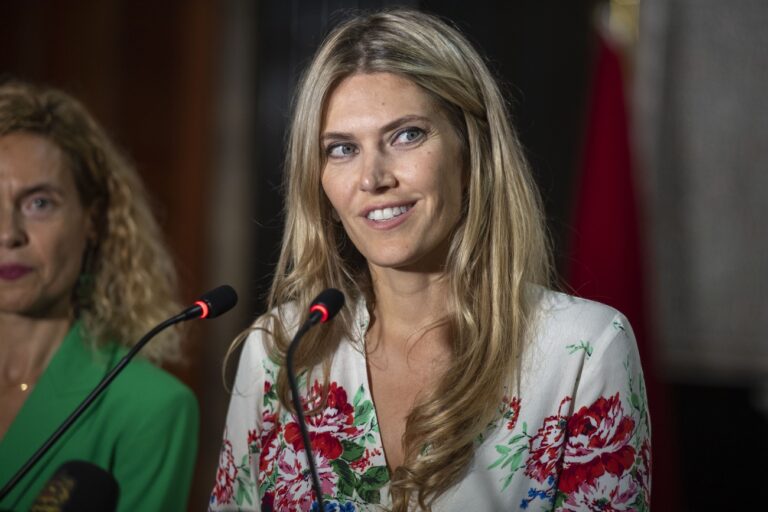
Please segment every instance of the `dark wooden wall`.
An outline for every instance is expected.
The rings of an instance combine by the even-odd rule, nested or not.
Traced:
[[[217,11],[215,2],[206,0],[166,0],[159,2],[120,0],[7,0],[0,3],[0,73],[61,88],[81,100],[138,168],[152,196],[152,202],[179,268],[183,300],[189,301],[201,293],[206,280],[206,227],[207,190],[212,178],[209,164],[213,139],[212,124],[213,57],[216,50]],[[187,363],[169,369],[197,392],[203,384],[199,380],[199,347],[205,328],[204,324],[189,328],[186,349]],[[199,468],[195,482],[205,480],[206,496],[212,485],[210,469]],[[197,503],[189,510],[201,510],[205,498],[193,497]]]

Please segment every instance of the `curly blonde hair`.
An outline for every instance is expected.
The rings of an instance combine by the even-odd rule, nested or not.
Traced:
[[[34,85],[13,79],[6,79],[0,85],[0,136],[21,132],[44,136],[60,148],[73,175],[82,206],[89,212],[95,234],[84,254],[81,276],[72,294],[72,307],[94,347],[113,342],[130,346],[157,323],[180,311],[177,299],[177,279],[174,265],[163,240],[161,231],[149,207],[147,196],[138,173],[116,149],[103,130],[79,101],[58,90]],[[143,349],[142,354],[155,362],[179,359],[179,331],[171,329]]]
[[[421,399],[408,416],[404,438],[405,462],[393,472],[391,487],[394,511],[403,511],[414,505],[429,511],[435,499],[459,481],[473,457],[476,440],[494,419],[506,389],[508,393],[518,385],[520,357],[531,334],[532,316],[531,284],[550,285],[551,259],[540,200],[509,117],[503,95],[483,59],[459,31],[435,16],[407,9],[393,9],[351,18],[334,29],[322,44],[298,86],[288,143],[286,165],[286,221],[281,253],[270,295],[271,314],[263,319],[270,332],[275,356],[283,358],[290,340],[286,334],[280,306],[293,301],[301,310],[325,287],[339,287],[351,302],[364,297],[370,309],[375,300],[366,263],[350,242],[340,224],[333,220],[331,207],[320,186],[324,160],[319,138],[325,106],[336,84],[352,74],[382,72],[398,74],[421,87],[443,109],[461,137],[469,181],[463,200],[464,214],[453,235],[445,268],[451,291],[446,321],[452,334],[452,362],[435,389]],[[348,307],[333,325],[306,335],[294,358],[297,371],[321,366],[327,382],[332,357],[342,337],[351,333],[352,313]],[[285,370],[278,376],[278,390],[283,406],[292,409]]]

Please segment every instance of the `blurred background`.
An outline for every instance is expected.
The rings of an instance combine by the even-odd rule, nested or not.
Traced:
[[[195,391],[201,403],[202,419],[199,456],[189,511],[204,510],[213,484],[228,397],[222,375],[223,358],[231,339],[265,309],[263,300],[277,254],[282,218],[280,194],[282,151],[293,86],[318,43],[343,10],[406,4],[448,17],[483,50],[505,87],[514,119],[544,197],[563,290],[611,304],[627,314],[637,335],[645,370],[653,424],[653,509],[659,511],[758,508],[768,452],[768,205],[768,5],[764,0],[459,1],[311,0],[1,0],[0,5],[0,73],[60,87],[84,102],[142,173],[180,269],[185,301],[220,283],[234,284],[242,300],[233,312],[215,321],[188,326],[187,363],[169,368]]]

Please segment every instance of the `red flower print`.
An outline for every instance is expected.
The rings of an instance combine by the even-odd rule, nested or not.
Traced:
[[[505,400],[505,404],[508,404],[508,408],[503,415],[510,418],[507,425],[507,429],[510,431],[514,430],[517,423],[520,411],[520,399],[517,397],[515,397],[510,400]]]
[[[638,486],[629,473],[620,478],[607,473],[592,482],[585,483],[576,489],[567,499],[563,506],[562,511],[575,512],[593,511],[598,512],[609,512],[632,511],[636,509],[636,500],[638,492]]]
[[[233,451],[231,442],[225,438],[222,447],[220,454],[219,466],[217,470],[216,481],[213,492],[216,503],[222,504],[227,503],[231,500],[233,493],[233,484],[238,471],[234,461]]]
[[[651,469],[651,448],[649,439],[645,439],[640,448],[639,455],[640,460],[637,469],[637,478],[643,490],[645,496],[646,502],[650,502],[650,495],[651,477],[650,473]]]
[[[347,400],[347,394],[344,388],[338,386],[336,382],[332,382],[329,387],[327,400],[324,408],[317,414],[307,415],[306,420],[313,452],[321,454],[330,461],[339,458],[343,452],[341,441],[359,436],[361,432],[360,428],[354,426],[354,408]],[[301,433],[297,422],[292,422],[286,425],[284,433],[285,440],[298,452],[304,449]],[[320,384],[315,382],[311,396],[305,403],[305,412],[319,405],[322,391]]]
[[[335,459],[341,456],[343,449],[340,441],[329,432],[322,432],[318,433],[310,431],[309,435],[312,450],[316,453],[320,453],[329,460]],[[290,443],[295,451],[299,451],[304,450],[304,446],[299,425],[293,421],[286,426],[284,435],[286,442]]]
[[[607,472],[618,477],[631,468],[635,458],[635,451],[629,443],[634,429],[634,419],[624,414],[618,393],[609,398],[599,397],[592,405],[579,409],[568,421],[568,438],[562,471],[558,486],[565,493],[571,493],[584,482],[590,483]]]
[[[571,401],[571,397],[566,397],[561,402],[557,415],[546,418],[543,425],[529,441],[529,456],[526,462],[525,474],[540,482],[544,482],[551,476],[555,476],[561,461],[565,439],[567,419],[564,413],[565,406]]]
[[[381,450],[377,448],[372,449],[366,448],[362,457],[354,461],[350,462],[350,467],[357,471],[362,473],[372,465],[371,458],[376,457],[382,454]]]
[[[345,438],[359,434],[359,429],[353,426],[354,418],[354,406],[348,402],[346,390],[335,382],[331,382],[329,386],[327,400],[324,409],[318,414],[308,415],[307,422],[315,431],[329,431],[346,434]],[[312,395],[309,401],[315,406],[319,405],[322,391],[320,384],[316,381],[313,387]]]
[[[274,510],[297,511],[309,511],[315,498],[305,452],[303,450],[298,452],[287,447],[280,453],[277,464],[281,475],[276,481],[273,500]],[[324,495],[334,495],[336,486],[335,479],[337,478],[327,459],[319,454],[315,454],[315,460],[321,489]]]
[[[263,428],[260,441],[261,445],[261,452],[259,456],[259,475],[261,476],[272,472],[273,465],[278,453],[279,445],[278,434],[280,430],[276,414],[265,411],[262,416],[262,422]]]

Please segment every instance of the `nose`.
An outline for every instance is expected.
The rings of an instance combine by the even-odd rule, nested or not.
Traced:
[[[24,245],[27,241],[27,236],[15,211],[4,207],[0,209],[0,247],[9,248],[14,248]]]
[[[360,183],[360,190],[370,193],[379,193],[397,186],[397,180],[392,168],[392,163],[389,156],[380,152],[370,152],[362,160],[363,168]]]

